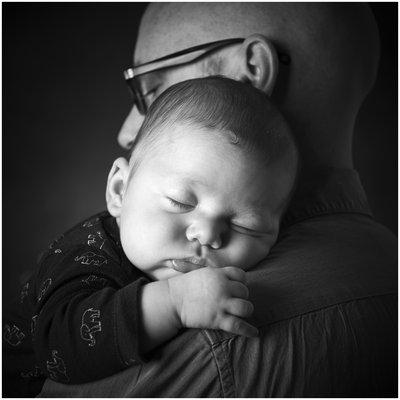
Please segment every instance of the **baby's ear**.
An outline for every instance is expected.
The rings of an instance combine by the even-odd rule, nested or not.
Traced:
[[[122,203],[123,198],[129,176],[129,170],[130,170],[128,161],[125,158],[121,157],[114,161],[108,176],[106,192],[106,196],[107,208],[110,214],[116,218],[119,218],[121,213]]]

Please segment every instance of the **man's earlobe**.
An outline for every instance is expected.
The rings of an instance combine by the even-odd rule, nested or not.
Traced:
[[[128,181],[129,175],[129,170],[130,170],[128,161],[125,158],[121,157],[114,161],[108,176],[106,192],[106,196],[107,208],[111,215],[117,218],[120,216],[124,194]]]
[[[241,52],[241,63],[240,67],[241,80],[249,82],[255,87],[270,95],[273,91],[278,74],[279,66],[278,56],[275,47],[272,42],[262,35],[258,34],[254,34],[245,39],[240,50]]]

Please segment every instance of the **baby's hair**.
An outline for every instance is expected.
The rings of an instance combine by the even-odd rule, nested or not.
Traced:
[[[286,155],[294,156],[294,162],[297,163],[297,150],[289,127],[282,115],[272,103],[266,94],[255,88],[251,84],[240,82],[219,76],[213,76],[204,78],[192,79],[175,84],[164,91],[153,103],[150,107],[133,145],[132,159],[135,165],[156,143],[165,128],[178,124],[186,124],[209,129],[225,133],[232,144],[239,146],[262,157],[268,164]]]

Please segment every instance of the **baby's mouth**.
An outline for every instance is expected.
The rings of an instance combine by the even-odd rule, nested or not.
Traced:
[[[185,273],[202,268],[206,266],[206,261],[202,259],[192,258],[187,258],[183,259],[175,259],[171,260],[172,268],[177,271],[180,272]]]

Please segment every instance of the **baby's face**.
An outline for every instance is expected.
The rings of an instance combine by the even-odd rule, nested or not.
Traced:
[[[230,142],[228,135],[204,129],[175,125],[163,132],[163,143],[144,157],[127,186],[123,198],[120,219],[121,242],[128,259],[137,267],[156,280],[161,280],[205,266],[217,267],[234,266],[247,270],[266,257],[278,234],[282,206],[293,184],[293,177],[280,162],[267,167]]]

